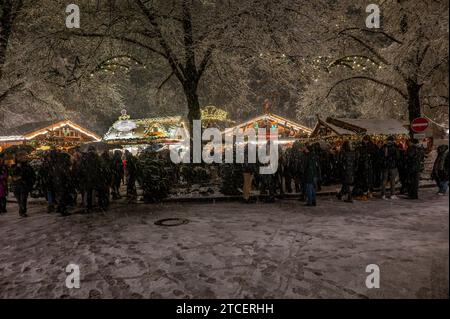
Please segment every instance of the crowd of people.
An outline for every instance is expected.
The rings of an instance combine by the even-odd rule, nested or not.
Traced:
[[[418,199],[418,194],[420,175],[424,168],[425,150],[416,139],[409,140],[407,144],[396,143],[394,136],[389,136],[383,144],[374,143],[369,136],[364,136],[361,142],[355,143],[348,140],[338,147],[325,148],[319,143],[303,144],[297,141],[292,147],[280,152],[279,170],[273,175],[258,175],[255,167],[246,163],[243,170],[244,180],[243,192],[245,202],[253,202],[250,195],[252,187],[258,187],[262,193],[267,195],[266,199],[269,203],[274,201],[276,195],[293,192],[300,193],[300,201],[306,201],[305,206],[317,206],[316,192],[321,190],[322,186],[339,184],[343,185],[336,197],[347,202],[353,202],[354,197],[364,200],[372,198],[376,189],[384,200],[397,199],[396,185],[399,180],[401,188],[398,193],[406,196],[410,199]],[[439,195],[446,194],[448,186],[448,145],[443,145],[438,148],[438,156],[434,165],[432,176],[439,187]]]
[[[404,194],[411,199],[418,199],[419,177],[424,165],[425,150],[419,144],[417,140],[411,139],[406,146],[397,144],[391,135],[383,145],[375,144],[368,135],[357,144],[347,140],[338,147],[325,148],[319,143],[303,144],[297,141],[290,147],[280,151],[279,166],[277,172],[271,175],[258,175],[258,165],[245,162],[242,166],[243,179],[241,184],[244,200],[249,203],[255,201],[252,197],[252,188],[258,188],[268,202],[273,202],[276,196],[293,192],[300,193],[300,200],[305,201],[307,206],[317,206],[316,192],[326,185],[342,184],[341,189],[337,195],[338,199],[350,202],[355,198],[369,200],[377,189],[384,200],[397,198],[396,187],[398,179],[401,185],[400,194]],[[107,210],[111,200],[121,199],[121,185],[126,184],[126,195],[129,202],[137,199],[136,183],[139,178],[139,167],[137,158],[127,151],[105,151],[99,155],[94,147],[90,146],[85,153],[77,149],[70,153],[54,150],[47,152],[43,157],[42,164],[35,168],[28,161],[26,154],[18,153],[12,166],[8,168],[0,155],[0,213],[6,213],[6,199],[10,189],[18,203],[20,217],[27,217],[27,202],[31,192],[38,191],[40,196],[46,198],[48,205],[48,213],[56,212],[63,216],[69,215],[68,207],[82,204],[84,213],[91,213],[95,205],[101,211]],[[448,188],[448,145],[443,145],[438,148],[438,155],[434,164],[432,175],[438,186],[440,195],[445,195]],[[167,163],[167,167],[175,167],[171,163]]]
[[[77,148],[70,154],[62,151],[52,150],[43,155],[42,163],[35,169],[29,163],[26,154],[20,153],[16,154],[15,164],[8,168],[0,156],[0,192],[1,212],[6,213],[6,198],[9,188],[18,202],[19,210],[19,216],[27,217],[27,204],[29,195],[34,191],[40,196],[45,197],[48,204],[48,213],[56,212],[63,216],[69,215],[67,206],[76,206],[79,197],[85,213],[92,213],[95,199],[99,211],[106,211],[111,199],[121,199],[120,188],[123,182],[127,184],[127,196],[132,200],[137,197],[136,185],[136,158],[129,152],[116,151],[112,155],[107,151],[99,155],[94,147],[90,146],[86,152],[80,152]]]

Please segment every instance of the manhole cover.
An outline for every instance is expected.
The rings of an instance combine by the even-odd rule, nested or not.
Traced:
[[[155,225],[162,226],[172,227],[173,226],[177,226],[189,223],[189,220],[185,219],[175,218],[167,218],[169,219],[164,219],[156,221],[155,224]]]

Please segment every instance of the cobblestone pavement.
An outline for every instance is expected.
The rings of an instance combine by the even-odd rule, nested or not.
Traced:
[[[436,196],[434,190],[421,190],[421,200],[413,201],[403,199],[388,201],[378,199],[350,204],[337,201],[334,197],[319,197],[318,207],[310,208],[295,200],[285,200],[270,204],[242,204],[237,202],[209,204],[200,203],[152,205],[137,204],[129,206],[113,205],[106,215],[97,214],[89,215],[75,214],[65,218],[45,213],[45,206],[36,204],[30,206],[29,219],[19,219],[15,203],[8,204],[9,213],[0,216],[0,298],[7,298],[448,298],[449,210],[448,197]],[[69,263],[79,264],[81,273],[81,289],[68,289],[65,285],[66,276],[65,269]],[[378,264],[381,272],[380,289],[368,289],[365,285],[366,275],[365,269],[368,264]],[[153,223],[160,219],[175,217],[189,219],[189,223],[174,227],[157,226]]]

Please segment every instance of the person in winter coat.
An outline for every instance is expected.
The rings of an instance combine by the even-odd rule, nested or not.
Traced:
[[[75,150],[72,155],[71,162],[71,167],[70,171],[71,179],[71,191],[73,192],[72,197],[72,202],[73,206],[77,206],[77,201],[78,193],[81,193],[82,203],[84,203],[84,193],[81,188],[80,185],[80,169],[82,158],[82,153],[78,150],[80,149],[75,149]]]
[[[47,201],[47,212],[51,214],[54,210],[56,201],[55,192],[52,182],[52,176],[51,171],[55,164],[56,160],[56,151],[53,150],[45,155],[43,162],[39,169],[37,174],[41,185],[43,195],[44,194]]]
[[[382,185],[381,194],[383,199],[387,199],[386,194],[386,185],[389,180],[390,186],[390,199],[397,199],[395,193],[396,179],[398,175],[398,167],[400,159],[400,153],[393,136],[389,136],[385,145],[381,149],[380,153],[382,168]]]
[[[271,203],[275,202],[275,198],[277,189],[277,186],[279,186],[278,173],[277,175],[278,169],[277,172],[272,174],[261,174],[259,175],[260,183],[260,194],[268,195],[265,199],[266,204],[267,203]],[[270,153],[270,148],[273,147],[279,147],[275,145],[274,145],[269,141],[267,141],[267,148],[266,150],[269,155]],[[259,165],[262,166],[264,165]]]
[[[285,192],[285,179],[286,161],[286,157],[285,150],[280,146],[282,145],[278,145],[278,168],[275,174],[275,178],[276,188],[279,192],[280,193],[280,197],[283,197]]]
[[[305,153],[304,160],[304,170],[303,175],[305,184],[305,188],[307,200],[306,206],[316,206],[316,191],[318,176],[318,161],[314,151],[313,145],[309,145],[303,149],[304,155]]]
[[[19,207],[19,215],[22,217],[28,217],[27,212],[27,203],[28,197],[33,188],[35,180],[35,174],[33,169],[28,163],[26,158],[26,154],[20,154],[20,153],[16,155],[16,164],[13,165],[11,169],[11,180],[12,178],[11,188],[18,203]]]
[[[114,200],[119,199],[121,198],[120,191],[121,182],[122,182],[124,175],[124,167],[122,159],[122,155],[120,151],[115,151],[113,156],[112,159],[112,197]]]
[[[401,144],[399,148],[400,160],[398,164],[398,169],[399,179],[401,186],[400,190],[400,194],[407,194],[409,188],[408,184],[410,179],[409,180],[409,175],[407,161],[408,160],[407,155],[408,147],[402,147],[402,145]]]
[[[321,144],[317,142],[312,145],[312,151],[313,151],[316,162],[317,170],[317,174],[315,186],[317,191],[321,191],[323,182],[322,171],[321,156],[322,150],[320,145]]]
[[[433,166],[432,175],[432,179],[435,180],[439,190],[437,194],[442,196],[446,194],[447,192],[449,180],[449,149],[447,145],[440,145],[437,150],[438,154]]]
[[[345,202],[353,202],[352,197],[352,187],[354,183],[356,156],[355,152],[351,146],[350,141],[345,141],[342,146],[339,156],[340,164],[341,169],[342,167],[342,180],[341,178],[342,186],[341,191],[337,194],[338,199],[342,199],[345,195],[346,197]]]
[[[286,193],[292,193],[293,189],[292,188],[292,182],[295,178],[294,165],[293,161],[294,157],[294,148],[290,146],[283,154],[283,168],[284,186]]]
[[[125,152],[126,162],[126,174],[127,192],[127,196],[129,201],[134,201],[137,197],[136,183],[138,170],[137,163],[137,159],[128,151]]]
[[[418,139],[413,139],[410,144],[406,152],[406,166],[408,173],[408,181],[407,183],[408,187],[407,192],[408,190],[408,199],[418,199],[418,192],[420,176],[420,172],[422,171],[423,167],[424,153],[424,149],[418,145]]]
[[[370,136],[367,135],[363,137],[362,142],[356,150],[356,156],[355,179],[355,189],[357,184],[360,189],[361,194],[361,199],[366,200],[372,196],[374,175],[374,156],[377,151],[376,147],[371,141]]]
[[[249,160],[248,147],[248,143],[245,147],[244,152],[244,163],[242,167],[243,169],[243,199],[245,203],[251,203],[251,196],[253,180],[253,177],[257,170],[256,163],[250,163]]]
[[[56,211],[63,216],[68,216],[69,214],[67,211],[67,206],[70,201],[71,183],[70,169],[71,165],[71,159],[69,154],[61,152],[56,152],[54,161],[50,171],[51,173],[51,182],[54,193],[57,206]]]
[[[381,155],[380,146],[371,141],[372,142],[369,142],[370,147],[372,150],[372,165],[373,169],[372,174],[372,183],[371,187],[370,192],[373,193],[375,188],[377,188],[381,187],[382,181],[382,166],[381,159],[382,161]]]
[[[6,165],[5,166],[3,157],[0,157],[0,215],[1,213],[5,213],[7,212],[6,205],[6,201],[8,193],[8,169]]]
[[[96,152],[96,147],[90,146],[87,153],[84,153],[80,164],[80,187],[85,194],[85,213],[92,213],[93,203],[93,199],[94,191],[98,186],[98,184],[101,179],[100,175],[101,169],[101,162],[100,158]]]
[[[110,190],[112,183],[112,161],[108,151],[104,151],[101,156],[101,170],[100,175],[101,177],[98,183],[97,189],[100,209],[106,211],[109,205],[110,199]]]
[[[292,147],[289,158],[289,163],[288,169],[292,171],[292,176],[293,174],[295,187],[296,192],[300,193],[299,201],[305,201],[306,195],[306,186],[304,177],[304,173],[305,153],[303,152],[303,148],[300,142],[295,142]]]

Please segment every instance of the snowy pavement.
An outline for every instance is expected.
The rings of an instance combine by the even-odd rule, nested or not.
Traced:
[[[19,219],[15,203],[8,203],[9,213],[0,216],[0,298],[448,298],[449,216],[448,197],[438,197],[433,189],[421,189],[419,201],[404,200],[384,201],[378,199],[350,204],[339,202],[332,196],[319,197],[318,207],[309,208],[294,199],[278,201],[273,204],[243,204],[236,202],[149,205],[139,204],[128,206],[115,204],[105,216],[98,214],[88,216],[77,214],[64,218],[45,213],[45,205],[31,204],[28,219]],[[80,265],[81,287],[77,289],[66,289],[66,266],[71,263]],[[380,289],[368,289],[365,284],[368,264],[377,264],[380,268]],[[190,223],[173,227],[156,226],[154,222],[160,219],[176,217],[188,219]]]

